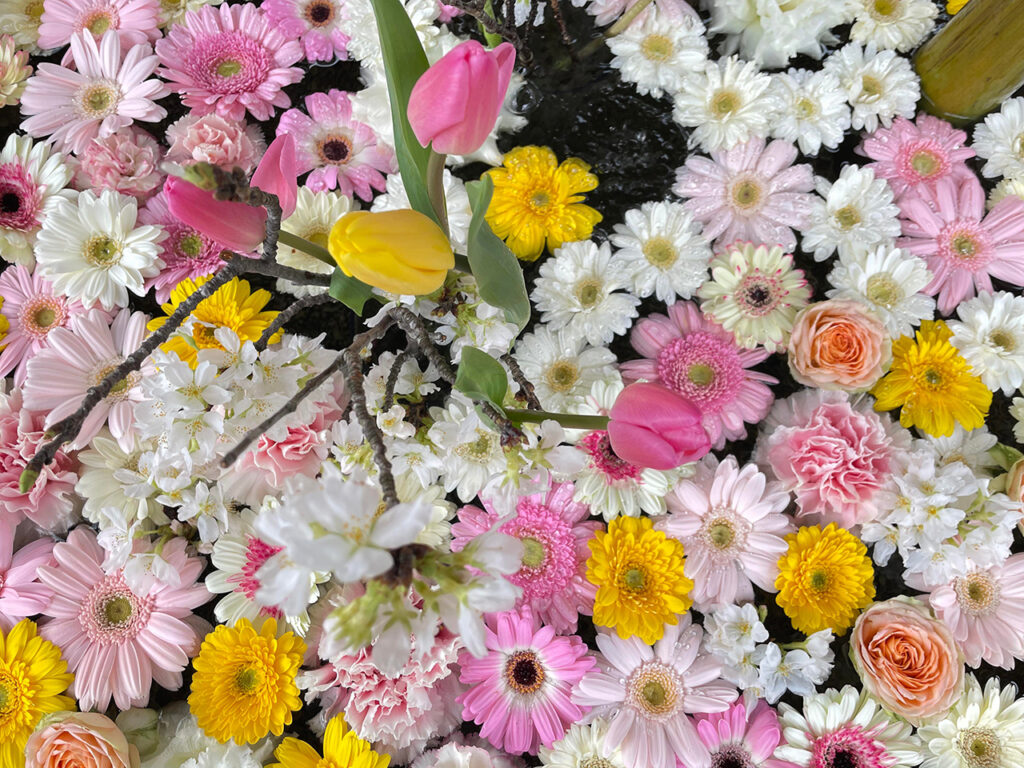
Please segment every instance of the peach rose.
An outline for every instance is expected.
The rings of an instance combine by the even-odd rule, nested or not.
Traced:
[[[962,655],[946,624],[935,618],[922,602],[902,596],[871,605],[856,621],[851,639],[851,653],[854,664],[865,688],[887,708],[916,726],[944,714],[961,696],[964,680],[964,664]]]
[[[135,746],[129,744],[121,730],[106,716],[96,713],[58,712],[44,717],[27,741],[25,768],[56,768],[60,766],[74,766],[82,768],[138,768],[140,761],[139,753]]]
[[[860,303],[850,300],[835,299],[816,303],[806,307],[797,314],[788,347],[790,369],[794,378],[801,384],[827,389],[837,389],[852,392],[866,391],[882,376],[891,361],[891,339],[881,321]]]

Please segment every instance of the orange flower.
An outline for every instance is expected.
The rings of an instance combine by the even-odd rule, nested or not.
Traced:
[[[891,361],[891,340],[881,321],[857,301],[836,299],[815,303],[805,308],[796,316],[789,344],[789,364],[793,377],[802,384],[825,389],[835,389],[855,392],[867,390],[882,376]]]

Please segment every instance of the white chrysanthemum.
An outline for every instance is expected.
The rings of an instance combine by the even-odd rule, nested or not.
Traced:
[[[175,24],[184,23],[187,11],[197,11],[205,5],[217,6],[221,4],[224,0],[159,0],[160,16],[159,26],[165,28]]]
[[[619,70],[623,80],[635,83],[639,93],[660,97],[665,93],[673,94],[678,91],[686,74],[701,70],[706,62],[708,49],[703,25],[699,20],[689,16],[679,19],[659,13],[655,4],[624,31],[608,40],[608,47],[614,55],[611,66]]]
[[[779,107],[778,103],[768,90],[771,83],[770,76],[759,71],[754,63],[740,61],[734,56],[706,63],[704,69],[685,77],[675,97],[674,120],[685,127],[693,128],[690,138],[690,146],[698,144],[707,152],[731,148],[754,137],[767,135]]]
[[[0,34],[7,34],[12,36],[16,45],[32,54],[38,53],[40,49],[37,45],[41,17],[43,10],[43,0],[0,0]]]
[[[1020,397],[1016,397],[1012,401],[1011,405],[1009,409],[1009,414],[1015,419],[1015,423],[1013,429],[1014,438],[1020,443],[1024,443],[1024,398]]]
[[[302,185],[298,190],[296,207],[292,215],[282,222],[282,229],[326,249],[330,231],[336,221],[352,209],[352,198],[330,191],[315,192]],[[283,243],[278,243],[277,262],[289,267],[328,275],[334,271],[334,267],[302,251],[297,250]],[[277,280],[277,290],[300,297],[327,292],[325,287],[300,285],[284,280]]]
[[[87,306],[99,302],[105,310],[127,306],[129,292],[141,296],[145,294],[144,279],[156,276],[164,265],[159,256],[159,243],[167,236],[162,228],[154,225],[137,226],[137,200],[108,189],[97,195],[90,191],[83,191],[75,204],[61,198],[57,208],[46,218],[38,235],[35,252],[40,274],[52,282],[55,290],[80,301]]]
[[[913,336],[914,329],[922,320],[934,318],[935,298],[920,293],[933,277],[924,260],[902,249],[886,246],[881,246],[871,250],[857,251],[841,257],[827,278],[833,287],[825,293],[829,298],[850,299],[862,302],[872,310],[883,323],[892,337]]]
[[[632,293],[641,298],[647,298],[653,294],[662,302],[673,305],[677,298],[689,299],[706,278],[708,263],[712,256],[710,245],[700,234],[701,227],[681,203],[662,201],[645,203],[639,208],[625,212],[623,224],[616,224],[609,241],[617,248],[614,255],[617,262],[625,264],[630,274]]]
[[[271,759],[276,740],[272,738],[264,739],[252,745],[240,745],[231,741],[222,744],[205,733],[189,710],[185,701],[176,701],[161,709],[158,733],[159,746],[141,762],[141,768],[260,768]]]
[[[827,58],[823,69],[836,75],[845,91],[847,99],[853,110],[851,125],[853,129],[874,132],[880,124],[888,128],[895,117],[900,116],[910,119],[914,116],[920,93],[919,79],[908,60],[892,51],[879,51],[872,43],[864,47],[857,43],[850,43]]]
[[[515,356],[526,378],[533,383],[538,398],[545,410],[556,412],[563,412],[589,394],[593,385],[596,381],[614,378],[616,357],[610,350],[603,346],[592,347],[582,338],[563,331],[554,331],[543,325],[519,339],[515,349]]]
[[[982,169],[983,176],[990,177],[1024,178],[1024,97],[1018,97],[1004,101],[999,111],[989,114],[982,123],[975,127],[972,147],[980,157],[987,161]]]
[[[98,522],[104,509],[112,508],[124,513],[126,517],[141,521],[149,519],[158,525],[164,525],[169,522],[161,506],[152,498],[157,490],[149,483],[144,469],[140,468],[140,458],[145,450],[151,447],[137,440],[135,448],[131,453],[123,451],[105,427],[90,442],[88,448],[79,452],[77,458],[82,466],[75,489],[84,501],[82,512],[84,517],[94,524]]]
[[[587,725],[573,724],[561,739],[557,741],[550,747],[540,746],[538,755],[542,768],[627,768],[619,748],[610,749],[605,746],[605,738],[608,728],[607,720],[596,718]]]
[[[989,194],[986,205],[987,209],[990,210],[1002,200],[1009,195],[1013,195],[1024,200],[1024,176],[1017,178],[1005,178],[1000,181]]]
[[[797,144],[804,155],[816,156],[822,147],[835,150],[841,142],[851,123],[851,111],[837,77],[829,72],[792,69],[787,72],[773,75],[771,91],[779,102],[780,108],[773,123],[771,136]]]
[[[625,265],[612,258],[610,247],[607,242],[599,246],[589,241],[567,243],[555,251],[554,256],[544,261],[540,267],[531,298],[542,314],[541,321],[550,325],[553,330],[567,329],[569,333],[581,336],[594,346],[606,344],[615,336],[626,332],[637,315],[638,298],[625,293],[615,293],[629,286],[629,276]]]
[[[457,252],[465,253],[469,227],[472,219],[472,211],[467,193],[463,181],[445,169],[443,175],[443,182],[451,242]],[[373,212],[412,208],[400,173],[394,173],[387,176],[386,191],[374,199],[371,208]]]
[[[1001,389],[1005,395],[1010,395],[1024,383],[1024,298],[1007,292],[983,293],[957,306],[958,320],[947,321],[953,335],[950,340],[990,390]]]
[[[338,27],[349,39],[345,47],[350,59],[357,60],[381,73],[383,72],[382,55],[376,18],[370,0],[346,0],[344,6],[345,14]],[[429,55],[430,50],[435,47],[438,38],[442,33],[442,29],[433,23],[440,10],[438,3],[433,0],[404,0],[403,5],[422,45]]]
[[[893,202],[893,191],[886,180],[876,178],[873,170],[855,165],[846,165],[834,183],[820,177],[816,181],[817,192],[825,200],[815,200],[809,224],[802,232],[802,251],[813,253],[815,261],[823,261],[838,249],[841,257],[859,250],[872,249],[884,245],[892,245],[896,237],[900,235],[899,209]]]
[[[444,485],[447,492],[455,491],[463,504],[471,501],[489,481],[507,471],[508,465],[498,432],[481,422],[472,403],[457,393],[449,399],[446,408],[431,408],[431,415],[434,421],[428,432],[427,436],[439,455],[445,457]]]
[[[856,19],[850,33],[850,39],[865,44],[873,43],[880,49],[894,49],[903,53],[912,49],[930,33],[934,27],[938,9],[933,0],[854,0]]]

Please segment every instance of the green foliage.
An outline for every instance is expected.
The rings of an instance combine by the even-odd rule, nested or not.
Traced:
[[[372,297],[372,290],[370,286],[353,277],[346,275],[340,268],[336,268],[332,275],[328,294],[354,311],[358,316],[362,316],[364,305],[367,300]]]
[[[508,383],[506,371],[495,358],[474,347],[463,347],[461,361],[458,368],[454,387],[474,400],[488,402],[500,411],[508,389]]]

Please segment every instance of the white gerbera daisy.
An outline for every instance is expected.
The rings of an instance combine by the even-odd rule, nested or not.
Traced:
[[[44,8],[43,0],[0,0],[0,34],[7,34],[12,36],[16,45],[32,54],[38,53],[40,49],[37,45],[41,18]]]
[[[674,120],[683,126],[693,128],[690,138],[691,146],[698,144],[707,152],[730,148],[753,137],[767,135],[779,107],[777,100],[769,93],[771,78],[751,62],[742,62],[734,56],[706,63],[704,69],[685,77],[675,97]]]
[[[1002,200],[1009,195],[1014,195],[1024,200],[1024,176],[1017,178],[1005,178],[1000,181],[990,193],[986,205],[987,209],[990,210]]]
[[[629,268],[632,292],[642,299],[654,294],[659,301],[672,305],[678,296],[688,300],[707,277],[707,265],[712,256],[710,245],[700,234],[701,227],[681,203],[661,201],[644,203],[641,208],[628,211],[624,214],[625,223],[615,225],[610,241],[616,248],[615,259]]]
[[[554,257],[546,260],[540,267],[531,299],[542,314],[541,321],[550,325],[553,330],[568,329],[569,333],[580,335],[593,345],[607,344],[616,335],[625,333],[637,315],[638,298],[628,294],[615,292],[629,287],[629,276],[625,265],[613,259],[608,243],[598,245],[588,241],[567,243],[555,251]]]
[[[445,409],[434,407],[430,409],[434,422],[427,435],[439,455],[444,456],[445,468],[443,478],[446,492],[455,491],[463,504],[471,501],[484,487],[488,482],[507,471],[508,465],[498,432],[487,426],[480,420],[472,403],[456,392],[449,400]]]
[[[823,69],[836,75],[845,91],[847,99],[853,110],[851,125],[853,129],[873,132],[881,125],[889,127],[896,116],[910,118],[914,116],[920,93],[919,79],[908,60],[889,50],[879,52],[873,43],[863,47],[853,41],[827,58]]]
[[[983,176],[993,177],[1024,178],[1024,97],[1018,97],[1004,101],[999,111],[989,114],[982,123],[975,127],[972,146],[978,155],[987,161],[982,170]]]
[[[447,208],[448,222],[452,244],[456,251],[465,253],[469,227],[472,219],[472,211],[463,181],[446,169],[443,173],[443,184]],[[387,176],[386,191],[374,199],[371,208],[373,212],[412,208],[400,173],[394,173]]]
[[[660,97],[666,92],[673,95],[681,86],[683,77],[704,67],[708,52],[703,23],[688,14],[681,19],[658,12],[657,6],[652,6],[622,33],[609,39],[608,47],[615,56],[610,65],[619,70],[623,80],[635,83],[639,93]]]
[[[90,191],[81,192],[75,205],[62,198],[57,207],[45,220],[37,238],[36,255],[40,274],[51,281],[56,291],[63,292],[87,306],[98,302],[107,310],[128,305],[128,291],[140,296],[145,294],[144,279],[156,276],[164,265],[159,256],[159,243],[167,236],[162,228],[154,225],[137,226],[137,200],[108,189],[97,195]]]
[[[846,165],[834,183],[820,177],[816,181],[817,192],[825,199],[814,202],[809,224],[803,231],[802,250],[813,253],[815,261],[823,261],[838,249],[841,256],[856,250],[873,249],[882,245],[892,245],[896,237],[900,235],[899,209],[893,202],[893,192],[886,180],[876,178],[873,170],[855,165]]]
[[[933,0],[854,0],[856,19],[850,33],[850,39],[864,44],[873,43],[880,49],[894,49],[903,53],[913,48],[933,30],[938,9]]]
[[[825,293],[829,298],[852,299],[864,303],[877,315],[893,338],[913,335],[914,329],[923,319],[932,319],[935,309],[935,298],[920,293],[933,278],[924,260],[902,249],[886,246],[880,246],[872,250],[857,251],[841,256],[827,279],[834,287]]]
[[[298,190],[296,206],[293,214],[282,222],[281,229],[326,248],[330,231],[336,221],[352,209],[352,199],[339,193],[327,191],[315,192],[302,185]],[[318,259],[283,243],[278,243],[277,262],[289,267],[328,275],[334,271],[333,267]],[[323,287],[298,285],[286,280],[277,280],[277,289],[300,298],[310,295],[324,293],[327,289]]]
[[[1020,443],[1024,443],[1024,398],[1020,397],[1016,397],[1012,401],[1010,408],[1008,410],[1009,414],[1016,420],[1013,429],[1014,438]]]
[[[591,347],[583,338],[570,334],[563,330],[556,332],[545,326],[538,326],[535,331],[522,337],[516,345],[515,356],[526,378],[534,384],[536,394],[542,405],[548,411],[563,412],[589,394],[594,382],[615,377],[615,354],[605,347]]]
[[[608,749],[605,745],[605,738],[608,728],[608,722],[602,718],[596,718],[587,725],[573,724],[561,739],[556,742],[550,747],[540,746],[538,755],[541,761],[542,768],[627,768],[619,748]]]
[[[1001,389],[1005,395],[1010,395],[1024,383],[1024,298],[1007,292],[981,293],[976,297],[961,303],[957,308],[958,320],[949,320],[948,325],[953,334],[950,342],[956,347],[990,390]]]
[[[833,151],[838,147],[851,124],[851,110],[846,101],[845,93],[835,75],[827,72],[792,69],[787,72],[773,75],[771,91],[780,103],[780,109],[772,126],[771,136],[797,144],[804,155],[816,156],[822,146]]]

